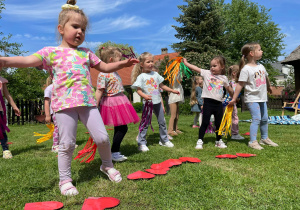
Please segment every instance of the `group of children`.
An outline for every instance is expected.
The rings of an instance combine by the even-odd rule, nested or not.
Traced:
[[[116,72],[117,70],[134,65],[132,73],[132,88],[137,89],[137,93],[146,101],[152,100],[153,106],[153,111],[157,118],[159,126],[160,138],[159,145],[172,148],[174,143],[169,141],[167,128],[161,101],[160,88],[179,96],[182,91],[170,88],[163,84],[164,78],[153,70],[153,56],[149,53],[142,53],[138,59],[132,59],[122,60],[122,54],[117,48],[109,47],[99,49],[100,60],[90,49],[79,47],[85,39],[85,32],[89,21],[83,11],[76,6],[76,0],[68,0],[59,15],[59,23],[57,28],[62,40],[61,44],[57,47],[45,47],[32,55],[24,57],[0,57],[0,67],[32,67],[41,66],[48,71],[53,81],[51,95],[45,95],[45,107],[49,107],[51,98],[52,117],[59,134],[52,149],[58,151],[59,186],[62,195],[72,196],[78,194],[76,187],[72,184],[71,171],[71,162],[76,143],[77,120],[79,120],[86,126],[98,149],[102,162],[100,169],[112,182],[120,182],[122,178],[120,172],[114,168],[112,160],[119,161],[127,159],[120,151],[120,144],[128,129],[126,124],[139,122],[139,118],[127,97],[123,94],[124,90],[120,76]],[[218,129],[222,120],[223,110],[222,101],[224,86],[232,98],[228,105],[234,105],[242,88],[245,87],[245,101],[248,105],[253,119],[250,128],[250,139],[249,146],[255,149],[261,149],[257,142],[256,137],[258,127],[260,124],[262,139],[259,144],[267,144],[273,146],[279,146],[268,138],[267,110],[266,105],[267,73],[264,67],[255,63],[263,56],[259,43],[245,45],[242,50],[243,55],[242,61],[246,60],[247,64],[242,63],[241,70],[235,92],[234,93],[225,74],[225,59],[219,56],[212,59],[210,70],[205,70],[188,63],[184,57],[183,63],[192,70],[200,73],[203,78],[203,86],[202,93],[198,86],[196,97],[199,111],[203,108],[203,117],[199,132],[196,149],[202,149],[205,131],[213,114],[215,118],[215,125]],[[146,136],[148,124],[140,130],[138,137],[138,149],[143,152],[148,151]],[[90,66],[100,71],[97,82],[96,101],[93,95],[93,89],[91,85]],[[1,89],[17,115],[21,114],[8,92],[6,86],[7,81],[1,79]],[[6,132],[6,125],[2,120],[1,127],[4,138],[1,139],[1,144],[4,151],[4,158],[11,156],[8,152]],[[110,145],[109,137],[104,125],[114,126],[114,133],[112,149]],[[220,148],[227,148],[221,136],[216,133],[216,146]],[[174,122],[168,132],[180,132]],[[51,111],[46,109],[46,122],[50,122],[51,116]],[[174,106],[175,120],[178,113],[178,104]],[[179,102],[177,98],[170,104]],[[199,85],[202,79],[197,78]],[[2,119],[5,114],[0,112]]]

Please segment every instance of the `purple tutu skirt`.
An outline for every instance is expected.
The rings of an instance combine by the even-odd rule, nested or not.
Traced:
[[[110,126],[115,126],[126,125],[130,123],[138,123],[140,120],[135,110],[128,99],[124,94],[118,94],[114,96],[105,96],[101,99],[100,106],[100,113],[102,118],[105,125]]]

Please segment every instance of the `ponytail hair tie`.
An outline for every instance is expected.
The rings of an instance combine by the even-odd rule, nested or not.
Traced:
[[[77,5],[65,4],[63,5],[62,6],[63,11],[64,10],[68,9],[79,10],[79,7]]]

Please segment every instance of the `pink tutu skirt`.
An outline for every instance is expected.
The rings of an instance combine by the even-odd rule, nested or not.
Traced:
[[[140,120],[135,110],[128,99],[125,95],[121,93],[114,96],[105,96],[101,99],[100,106],[100,113],[102,118],[105,125],[110,126],[115,126],[126,125],[130,123],[138,123]]]

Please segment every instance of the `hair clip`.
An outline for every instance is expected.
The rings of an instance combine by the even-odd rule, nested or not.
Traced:
[[[62,8],[63,10],[68,9],[79,10],[79,7],[77,5],[65,4],[61,6],[63,7]]]

